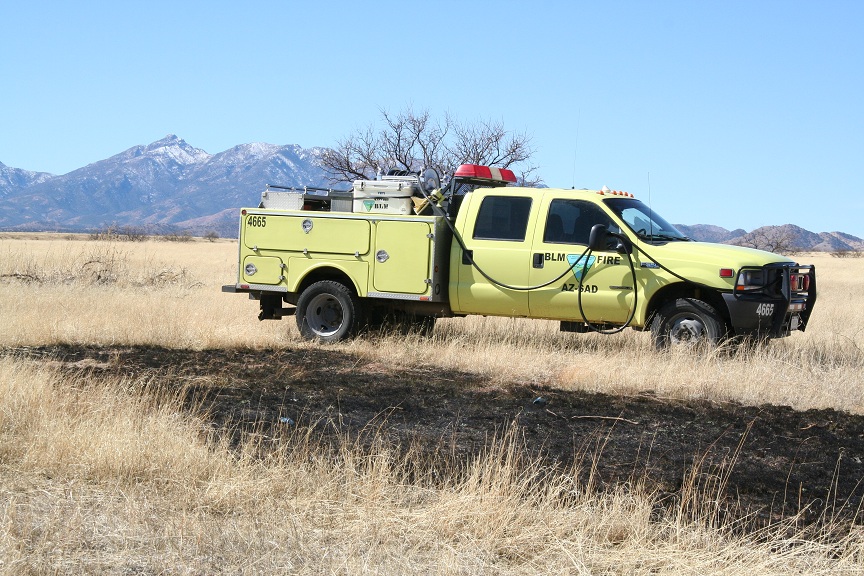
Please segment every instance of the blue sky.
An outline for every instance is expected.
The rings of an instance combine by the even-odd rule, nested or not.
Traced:
[[[13,167],[61,174],[171,133],[212,154],[249,141],[324,147],[380,118],[379,110],[427,109],[435,115],[452,114],[464,121],[491,119],[531,136],[541,175],[549,186],[624,189],[648,201],[665,219],[686,224],[709,223],[732,229],[794,223],[816,232],[840,230],[864,238],[864,2],[856,0],[797,1],[734,1],[378,2],[250,1],[46,2],[5,0],[0,7],[0,162]]]

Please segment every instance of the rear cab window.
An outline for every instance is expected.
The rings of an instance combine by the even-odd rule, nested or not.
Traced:
[[[473,239],[482,240],[524,241],[526,236],[532,201],[530,197],[511,196],[488,196],[484,198],[478,212],[474,228]]]

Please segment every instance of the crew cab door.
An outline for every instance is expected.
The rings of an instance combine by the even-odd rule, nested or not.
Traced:
[[[469,255],[480,269],[498,282],[512,286],[524,287],[528,285],[531,262],[533,229],[536,219],[536,210],[532,210],[532,198],[514,193],[488,191],[489,193],[473,193],[463,204],[460,211],[465,213],[465,226],[460,230]],[[480,273],[460,248],[456,247],[451,262],[451,278],[456,280],[455,294],[450,305],[456,312],[470,314],[483,314],[505,316],[527,316],[529,312],[529,292],[508,289],[491,282]],[[455,293],[451,281],[451,297]]]
[[[579,308],[580,289],[582,306],[586,319],[593,323],[625,323],[633,305],[634,285],[627,257],[613,250],[594,252],[580,260],[587,247],[590,230],[596,224],[606,224],[612,232],[621,230],[598,204],[586,200],[544,197],[539,208],[539,221],[534,233],[531,264],[528,282],[533,286],[548,282],[564,274],[562,278],[543,288],[531,291],[528,296],[530,315],[534,317],[578,321],[584,320]],[[581,285],[579,280],[583,273],[583,262],[585,269]]]

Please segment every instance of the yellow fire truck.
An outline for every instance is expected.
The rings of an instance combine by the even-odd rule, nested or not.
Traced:
[[[259,319],[277,319],[294,314],[302,337],[337,342],[391,318],[429,331],[438,317],[482,315],[560,320],[561,331],[616,333],[627,327],[651,331],[657,347],[703,342],[713,345],[736,335],[764,339],[788,336],[792,331],[806,329],[816,298],[815,268],[772,253],[741,247],[691,241],[630,193],[607,189],[587,190],[517,187],[511,170],[468,164],[459,167],[443,188],[434,169],[415,174],[395,173],[372,180],[356,180],[351,190],[267,187],[258,207],[241,209],[237,282],[223,287],[224,292],[246,293],[259,302]]]

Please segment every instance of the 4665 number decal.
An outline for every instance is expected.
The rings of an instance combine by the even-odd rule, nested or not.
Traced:
[[[774,313],[775,304],[771,303],[763,303],[758,305],[756,311],[757,315],[765,317],[766,316],[770,316]]]
[[[257,215],[248,215],[246,223],[247,227],[262,227],[260,228],[266,227],[266,216],[261,215],[255,216]]]

